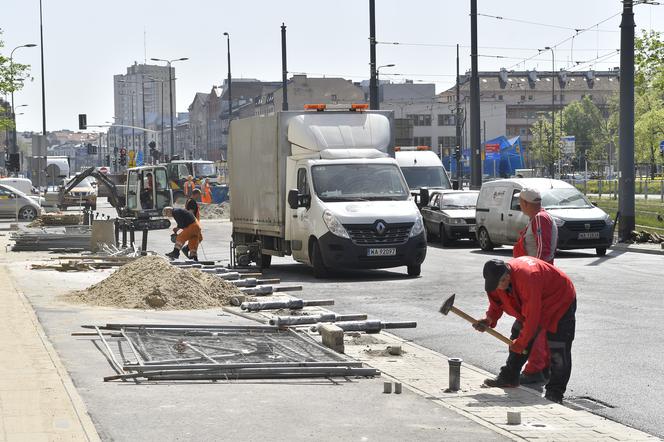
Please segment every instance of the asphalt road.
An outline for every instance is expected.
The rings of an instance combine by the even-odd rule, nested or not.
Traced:
[[[591,398],[585,405],[596,406],[595,413],[664,438],[664,415],[661,411],[661,402],[664,397],[664,384],[660,381],[664,366],[664,335],[660,326],[664,311],[664,278],[660,269],[664,261],[663,255],[651,255],[610,250],[604,258],[598,258],[591,249],[572,252],[560,252],[555,263],[570,276],[576,286],[578,300],[576,336],[573,347],[573,368],[567,398]],[[437,312],[443,300],[453,293],[457,294],[455,305],[475,317],[482,316],[488,306],[481,273],[484,261],[495,257],[506,259],[511,258],[511,247],[504,247],[491,252],[483,252],[472,243],[463,243],[448,249],[431,243],[419,278],[407,278],[405,267],[385,270],[343,272],[325,280],[316,280],[307,267],[288,258],[275,258],[271,269],[265,272],[267,277],[279,277],[284,282],[302,283],[307,298],[335,298],[336,304],[331,309],[338,313],[365,313],[385,321],[417,320],[418,328],[410,330],[397,330],[396,334],[449,356],[460,357],[466,362],[497,374],[507,354],[505,346],[490,336],[475,332],[468,323],[455,316],[443,316]],[[206,221],[202,256],[211,259],[227,258],[231,227],[228,221]],[[167,232],[152,232],[149,249],[165,252],[171,250]],[[508,334],[513,319],[504,316],[497,329]]]

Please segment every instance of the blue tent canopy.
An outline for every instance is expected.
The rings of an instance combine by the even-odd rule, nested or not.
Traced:
[[[501,136],[485,142],[485,158],[483,162],[483,174],[498,177],[508,177],[514,175],[516,169],[524,168],[524,159],[520,136],[507,139],[505,136]],[[462,151],[463,174],[467,175],[470,174],[470,149],[465,147]],[[443,165],[452,174],[456,174],[456,162],[453,155],[447,155],[442,158]]]

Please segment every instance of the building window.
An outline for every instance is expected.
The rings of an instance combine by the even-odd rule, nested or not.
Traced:
[[[521,95],[520,98],[521,101],[525,101],[526,97],[525,95]]]
[[[407,114],[407,118],[411,118],[413,122],[413,126],[431,126],[431,115],[427,114]]]
[[[413,139],[414,145],[419,146],[427,146],[431,147],[431,138],[430,136],[428,137],[414,137]]]
[[[533,95],[528,95],[528,100],[532,100],[531,101],[533,100]]]
[[[438,114],[438,126],[455,126],[456,122],[455,121],[455,116],[452,114]]]
[[[456,137],[454,136],[439,136],[438,139],[438,145],[437,147],[447,148],[451,148],[456,146]]]
[[[498,99],[499,101],[503,101],[503,95],[498,95]]]

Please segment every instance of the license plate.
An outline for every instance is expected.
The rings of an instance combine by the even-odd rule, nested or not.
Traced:
[[[475,225],[471,225],[470,227],[469,225],[469,232],[476,232],[476,227]]]
[[[367,256],[392,256],[396,255],[396,248],[371,248],[367,249]]]
[[[600,237],[600,232],[581,232],[577,235],[579,240],[588,239],[599,239]]]

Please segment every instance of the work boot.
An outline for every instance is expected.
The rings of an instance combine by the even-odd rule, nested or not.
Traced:
[[[548,400],[556,403],[561,404],[563,403],[563,396],[552,392],[547,391],[544,397],[544,398]]]
[[[532,373],[522,373],[520,376],[520,384],[542,384],[547,383],[548,379],[545,374],[544,370]]]
[[[518,378],[516,379],[508,379],[505,377],[500,375],[493,379],[489,378],[484,380],[484,385],[488,387],[503,388],[514,388],[520,385]]]
[[[182,253],[185,257],[190,258],[188,245],[184,245],[181,250]]]
[[[196,262],[198,262],[198,260],[197,255],[192,253],[188,256],[189,258],[190,259]]]
[[[173,260],[179,258],[180,252],[180,250],[176,248],[174,248],[172,252],[168,253],[167,253],[164,255]]]

